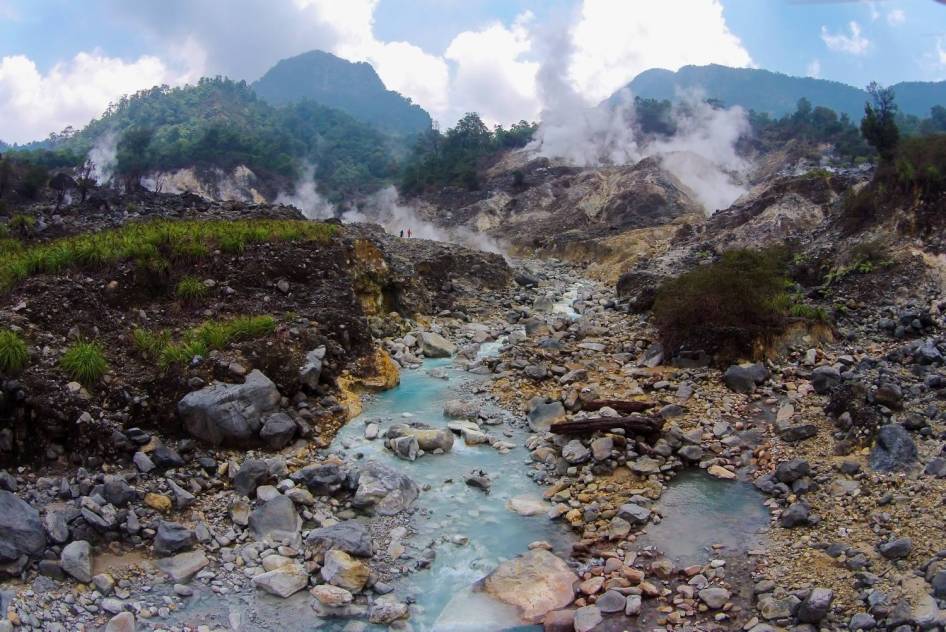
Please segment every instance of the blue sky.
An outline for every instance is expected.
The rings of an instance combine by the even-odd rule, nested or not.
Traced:
[[[542,83],[540,69],[554,66],[585,101],[595,102],[649,67],[713,62],[760,67],[796,75],[811,75],[861,86],[874,79],[885,84],[906,80],[940,80],[946,78],[946,5],[929,0],[811,2],[784,0],[164,0],[0,0],[0,140],[24,142],[70,125],[84,125],[117,96],[158,83],[182,84],[205,74],[224,74],[253,81],[278,59],[318,47],[347,58],[372,62],[387,85],[417,100],[446,126],[464,112],[477,109],[492,123],[537,117],[553,96],[551,87]],[[549,34],[556,30],[570,33],[569,50],[563,51]]]

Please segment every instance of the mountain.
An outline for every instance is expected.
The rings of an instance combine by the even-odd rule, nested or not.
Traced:
[[[282,105],[310,99],[322,105],[342,110],[358,120],[370,124],[387,133],[404,136],[421,133],[431,128],[432,120],[426,111],[398,93],[387,89],[371,65],[365,62],[353,63],[322,51],[314,50],[279,62],[252,85],[257,94],[271,104]]]
[[[719,65],[685,66],[676,72],[662,69],[651,69],[640,74],[626,86],[635,97],[675,100],[681,92],[699,90],[708,98],[717,99],[727,105],[737,105],[760,112],[767,112],[777,117],[793,113],[800,98],[805,97],[816,106],[825,106],[859,121],[863,113],[864,103],[869,98],[865,90],[834,81],[804,77],[796,77],[760,69],[733,68]],[[906,82],[892,85],[902,113],[928,118],[931,106],[946,104],[946,82]],[[618,98],[617,92],[610,100]]]

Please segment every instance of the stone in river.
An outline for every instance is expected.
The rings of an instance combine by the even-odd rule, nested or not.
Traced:
[[[578,578],[563,560],[543,549],[534,549],[519,557],[503,562],[488,576],[483,580],[483,587],[486,592],[503,602],[518,607],[523,620],[532,623],[538,623],[549,611],[562,609],[570,604],[574,598],[573,586]]]
[[[620,612],[624,611],[626,604],[626,597],[620,593],[614,590],[609,590],[599,597],[595,604],[604,614]]]
[[[711,609],[718,609],[723,607],[730,598],[730,592],[724,588],[718,587],[708,587],[699,591],[698,595],[701,601],[707,605]]]
[[[589,632],[604,620],[599,608],[593,605],[580,608],[575,611],[574,624],[575,632]]]
[[[511,511],[523,516],[533,516],[543,514],[547,512],[549,507],[545,502],[540,499],[527,496],[515,496],[506,501],[506,508]]]

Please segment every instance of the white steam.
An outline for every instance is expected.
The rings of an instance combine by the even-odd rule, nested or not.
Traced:
[[[652,155],[660,157],[662,165],[692,191],[709,214],[729,206],[748,189],[743,184],[750,166],[736,151],[736,142],[750,130],[746,112],[741,108],[717,109],[704,102],[697,93],[685,94],[672,108],[671,115],[677,131],[672,137],[654,140],[638,137],[635,131],[636,116],[633,97],[626,88],[613,101],[591,108],[571,84],[568,73],[574,48],[572,38],[566,26],[560,25],[539,34],[538,43],[545,60],[537,75],[538,86],[544,106],[535,139],[528,148],[542,156],[557,159],[582,167],[633,164]]]
[[[302,177],[296,182],[292,193],[280,193],[275,200],[275,203],[289,205],[298,209],[309,219],[327,219],[335,216],[335,207],[318,193],[315,180],[315,165],[309,165],[304,168]]]
[[[107,132],[98,137],[87,156],[87,160],[91,162],[93,167],[90,177],[94,179],[99,186],[107,184],[112,178],[117,162],[117,135],[113,132]]]

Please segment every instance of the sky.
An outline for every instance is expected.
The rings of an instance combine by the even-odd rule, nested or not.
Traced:
[[[183,85],[206,75],[220,74],[253,82],[278,60],[317,48],[354,61],[370,61],[389,88],[401,92],[427,109],[442,128],[452,125],[464,112],[477,111],[491,124],[539,119],[551,96],[543,89],[542,72],[557,73],[590,105],[601,101],[648,68],[712,63],[768,69],[794,75],[819,77],[861,86],[875,80],[885,85],[907,80],[930,81],[946,79],[946,4],[933,0],[202,0],[0,0],[0,140],[22,143],[43,138],[68,126],[82,127],[122,95],[159,84]]]

